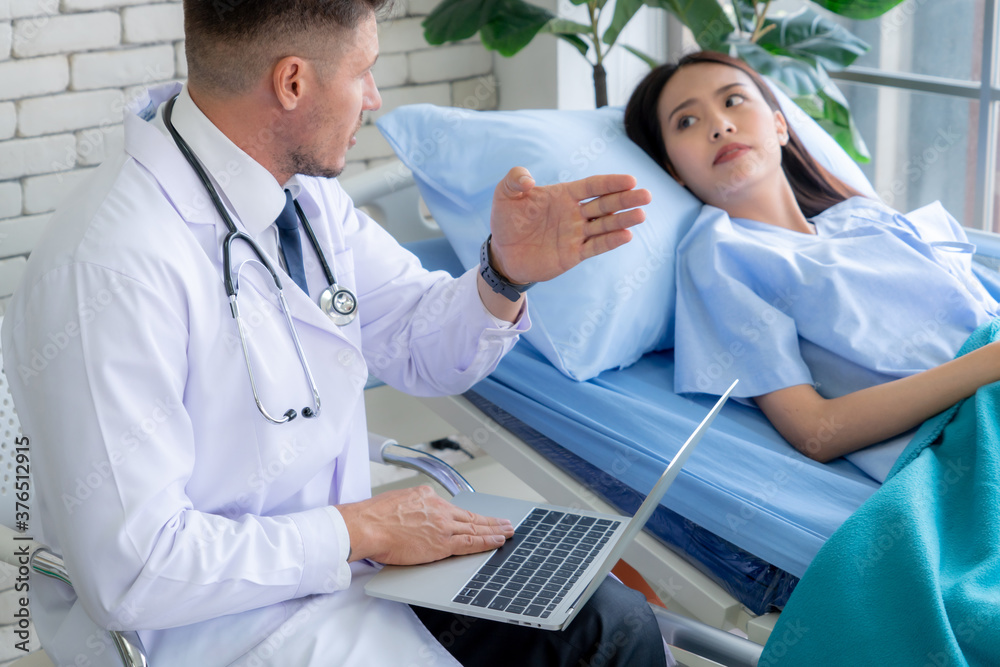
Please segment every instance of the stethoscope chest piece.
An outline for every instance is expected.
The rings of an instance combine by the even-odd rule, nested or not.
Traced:
[[[338,326],[345,326],[354,320],[357,314],[357,300],[352,292],[333,283],[321,293],[319,303],[321,310]]]

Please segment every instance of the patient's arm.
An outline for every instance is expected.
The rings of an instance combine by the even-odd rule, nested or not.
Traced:
[[[874,386],[832,399],[824,399],[811,385],[796,385],[755,397],[756,403],[783,437],[804,454],[818,461],[825,462],[907,431],[962,399],[972,395],[980,386],[1000,380],[1000,343],[993,343],[934,368],[909,377]]]
[[[484,517],[452,505],[440,497],[428,485],[379,494],[365,501],[337,506],[347,526],[351,545],[350,561],[366,558],[386,564],[408,565],[435,561],[452,555],[475,553],[499,547],[515,532],[509,520]]]

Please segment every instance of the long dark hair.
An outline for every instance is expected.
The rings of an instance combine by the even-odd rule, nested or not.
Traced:
[[[655,68],[642,80],[630,98],[625,111],[626,134],[672,176],[676,177],[676,171],[667,154],[657,112],[660,95],[670,78],[682,67],[703,63],[727,65],[746,73],[754,83],[771,109],[777,111],[782,110],[769,87],[755,71],[742,61],[721,53],[704,51],[683,56],[676,64],[666,64]],[[812,217],[832,206],[860,193],[827,171],[809,154],[789,125],[788,130],[789,140],[781,149],[781,165],[799,206],[806,217]]]

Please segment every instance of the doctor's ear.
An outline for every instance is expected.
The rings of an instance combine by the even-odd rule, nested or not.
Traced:
[[[278,103],[287,111],[294,110],[303,99],[307,67],[306,61],[296,56],[287,56],[278,61],[272,72],[272,87]]]

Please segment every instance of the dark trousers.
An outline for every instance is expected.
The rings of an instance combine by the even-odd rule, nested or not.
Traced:
[[[606,667],[615,666],[662,667],[666,664],[663,644],[657,623],[643,595],[609,578],[599,588],[569,626],[561,631],[550,631],[520,626],[412,606],[417,616],[433,635],[463,666],[470,667],[510,666],[569,667]]]

